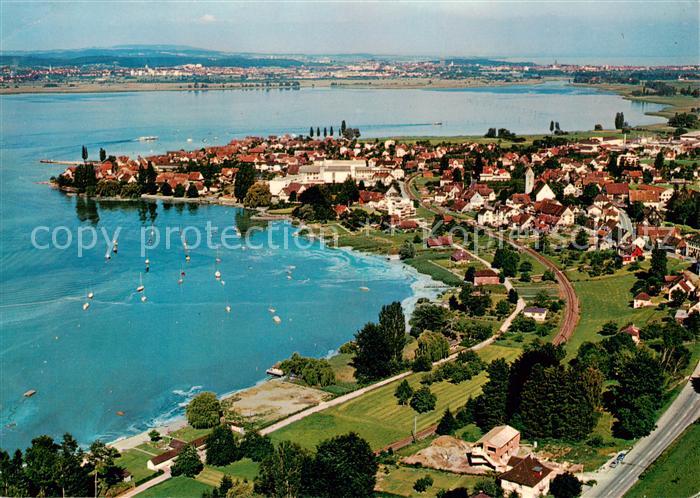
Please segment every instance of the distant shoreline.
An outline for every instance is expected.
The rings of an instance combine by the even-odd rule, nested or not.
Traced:
[[[276,86],[244,86],[255,83],[228,83],[210,84],[205,88],[194,88],[192,83],[181,82],[175,83],[147,83],[143,82],[111,83],[103,84],[91,82],[51,87],[32,85],[21,85],[17,87],[0,88],[0,95],[35,94],[114,93],[163,91],[201,92],[214,91],[294,91],[296,87]],[[377,79],[343,79],[293,80],[288,83],[299,83],[298,88],[339,88],[346,89],[350,88],[365,89],[451,89],[525,85],[541,84],[548,79],[542,78],[533,78],[516,81],[491,81],[480,78],[454,79],[404,78],[396,79]]]

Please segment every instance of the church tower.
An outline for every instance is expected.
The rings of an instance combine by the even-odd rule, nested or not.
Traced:
[[[534,173],[531,167],[528,167],[528,168],[525,173],[525,194],[531,194],[534,189],[534,182],[535,178]]]

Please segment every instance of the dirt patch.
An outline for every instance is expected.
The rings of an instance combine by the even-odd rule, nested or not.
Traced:
[[[297,412],[308,407],[313,406],[330,397],[329,393],[315,389],[279,380],[273,380],[240,392],[229,398],[224,403],[226,407],[246,418],[264,421],[273,421]]]
[[[410,465],[418,465],[429,468],[463,474],[485,474],[486,470],[479,468],[471,467],[466,456],[470,448],[470,444],[466,442],[451,436],[440,436],[434,440],[430,446],[419,451],[413,455],[402,459],[402,463]]]

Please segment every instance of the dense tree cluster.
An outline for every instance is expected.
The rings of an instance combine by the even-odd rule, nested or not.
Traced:
[[[535,342],[510,366],[504,360],[496,360],[488,366],[489,379],[481,395],[467,404],[468,415],[485,431],[499,424],[508,423],[520,428],[528,438],[552,438],[580,440],[586,437],[595,425],[601,400],[603,376],[599,371],[593,368],[582,369],[561,364],[564,354],[561,347]]]
[[[65,434],[60,442],[55,442],[51,437],[44,435],[33,439],[30,447],[23,452],[18,449],[11,457],[5,450],[0,450],[0,494],[4,496],[103,496],[109,488],[122,480],[122,468],[115,465],[115,459],[119,457],[119,451],[99,441],[93,442],[88,452],[84,452],[78,445],[77,441],[69,434]]]
[[[406,342],[405,318],[400,302],[394,302],[381,308],[378,323],[368,323],[355,334],[355,342],[357,346],[357,351],[352,363],[356,370],[356,376],[362,383],[386,377],[395,373],[402,369],[404,365],[402,353]]]
[[[287,375],[293,375],[301,379],[308,385],[324,387],[336,383],[335,374],[329,362],[325,359],[319,359],[304,357],[295,352],[290,358],[280,363],[279,368]]]
[[[255,481],[255,492],[266,496],[283,498],[295,496],[339,497],[369,497],[373,495],[378,465],[376,458],[368,443],[353,432],[323,441],[318,445],[314,454],[294,443],[283,441],[261,462],[259,474]]]
[[[220,403],[216,396],[213,392],[202,392],[193,398],[186,407],[186,416],[189,424],[195,428],[210,428],[219,425],[222,412]]]
[[[220,466],[224,466],[244,458],[249,458],[256,462],[260,462],[270,455],[273,450],[272,442],[268,436],[263,436],[254,431],[247,431],[243,438],[239,438],[234,435],[230,428],[225,425],[216,426],[207,438],[206,463],[210,465]]]

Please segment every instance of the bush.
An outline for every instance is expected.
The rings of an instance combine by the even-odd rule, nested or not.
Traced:
[[[243,456],[247,457],[256,462],[260,462],[273,453],[274,449],[270,436],[261,436],[258,432],[252,431],[248,431],[241,441],[240,448]]]
[[[426,372],[432,370],[432,362],[427,356],[423,355],[417,355],[412,364],[412,370],[415,372]]]
[[[186,409],[186,416],[189,424],[193,427],[198,429],[205,428],[210,428],[219,425],[222,411],[220,403],[215,394],[211,392],[204,392],[197,395],[188,405]]]
[[[434,410],[437,397],[432,393],[428,387],[422,387],[416,391],[410,401],[410,406],[419,413],[425,413]]]
[[[336,383],[335,374],[330,364],[327,360],[304,357],[295,352],[290,358],[280,363],[280,369],[287,375],[293,375],[301,378],[304,382],[310,386],[317,386],[324,387]]]
[[[430,476],[425,476],[415,481],[413,488],[416,492],[422,493],[432,486],[434,481]]]
[[[394,394],[398,401],[399,405],[407,405],[413,395],[413,389],[405,378],[397,387]]]
[[[204,467],[198,455],[196,448],[192,444],[187,444],[177,457],[171,469],[172,476],[174,477],[179,475],[183,475],[189,477],[194,477],[202,471]]]
[[[556,498],[575,498],[581,495],[582,489],[581,482],[572,474],[568,472],[558,475],[553,479],[550,485],[550,493]]]

